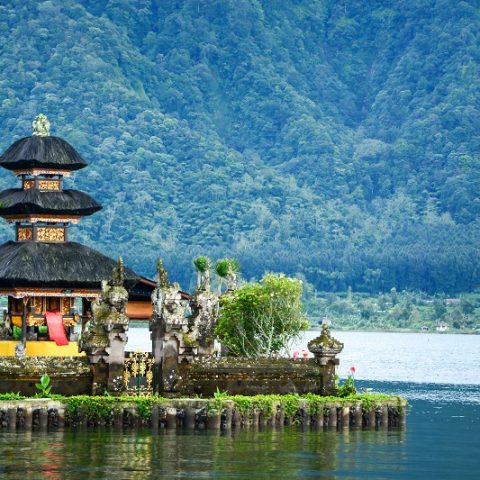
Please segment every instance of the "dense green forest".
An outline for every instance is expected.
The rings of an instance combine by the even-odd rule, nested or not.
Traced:
[[[91,193],[105,208],[72,229],[72,237],[115,257],[119,254],[139,273],[152,276],[157,256],[162,256],[172,278],[187,288],[193,283],[192,258],[199,254],[239,258],[245,278],[260,278],[265,271],[282,271],[303,278],[319,290],[338,291],[389,292],[391,288],[453,293],[477,289],[480,278],[480,127],[480,5],[478,0],[210,0],[2,0],[0,7],[0,150],[31,132],[31,121],[39,111],[49,115],[53,134],[66,138],[90,163],[89,168],[78,172],[68,184]],[[7,188],[16,182],[6,170],[0,176],[0,188]],[[0,236],[5,240],[12,237],[11,228],[2,222]]]

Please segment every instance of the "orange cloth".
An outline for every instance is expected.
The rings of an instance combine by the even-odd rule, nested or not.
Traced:
[[[68,345],[69,343],[66,334],[61,314],[57,311],[53,312],[47,311],[45,314],[46,319],[48,328],[48,332],[50,340],[55,341],[58,346]]]

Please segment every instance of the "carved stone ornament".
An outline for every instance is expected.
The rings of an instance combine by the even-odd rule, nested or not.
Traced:
[[[236,273],[232,270],[234,269],[229,269],[229,273],[228,271],[226,278],[227,284],[227,289],[228,291],[232,291],[236,290],[237,286],[237,278]]]
[[[322,364],[329,360],[333,360],[344,348],[344,344],[331,336],[330,330],[328,325],[324,324],[320,335],[308,343],[308,350],[313,353],[317,361]]]
[[[32,123],[33,133],[34,136],[49,136],[50,134],[49,130],[50,128],[50,123],[46,115],[42,114],[39,114]]]
[[[168,274],[165,268],[161,259],[158,259],[157,264],[157,286],[161,288],[167,288],[170,286],[168,278]]]
[[[191,304],[192,314],[189,323],[190,337],[195,340],[199,347],[199,355],[209,355],[213,353],[214,349],[214,332],[218,317],[219,300],[217,295],[209,290],[198,289],[192,299]]]

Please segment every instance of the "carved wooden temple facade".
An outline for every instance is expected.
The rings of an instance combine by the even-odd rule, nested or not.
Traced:
[[[21,327],[21,341],[8,347],[0,346],[0,355],[60,354],[53,342],[36,342],[50,312],[60,316],[70,340],[75,340],[74,328],[81,320],[85,323],[90,314],[91,302],[98,298],[101,290],[101,281],[110,277],[116,262],[97,251],[75,242],[69,241],[68,231],[70,225],[76,223],[84,216],[90,215],[100,210],[101,206],[87,194],[73,189],[64,189],[64,179],[74,171],[84,168],[87,164],[74,148],[64,140],[49,134],[49,124],[46,116],[38,115],[33,124],[33,135],[19,140],[12,144],[0,158],[0,166],[14,173],[20,182],[19,188],[13,188],[0,192],[0,215],[15,227],[15,241],[9,241],[0,246],[0,296],[8,296],[8,309],[4,314],[4,330]],[[126,287],[140,290],[140,296],[133,294],[133,300],[142,306],[150,304],[149,296],[154,284],[145,279],[139,284],[139,277],[131,270],[125,269]],[[73,354],[77,347],[74,342],[62,354]]]

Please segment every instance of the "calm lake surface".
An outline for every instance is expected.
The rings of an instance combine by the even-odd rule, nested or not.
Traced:
[[[340,375],[344,376],[351,366],[356,366],[358,386],[384,392],[399,394],[408,398],[411,406],[405,430],[320,431],[294,428],[236,431],[225,433],[200,432],[180,433],[161,430],[158,434],[104,430],[88,431],[84,430],[44,433],[0,433],[0,479],[156,479],[161,478],[184,479],[294,479],[298,478],[355,479],[480,479],[480,336],[396,333],[334,332],[335,336],[346,344],[341,359]],[[133,350],[148,346],[148,332],[144,329],[131,329],[129,347]],[[293,348],[302,349],[315,332],[308,332]]]

